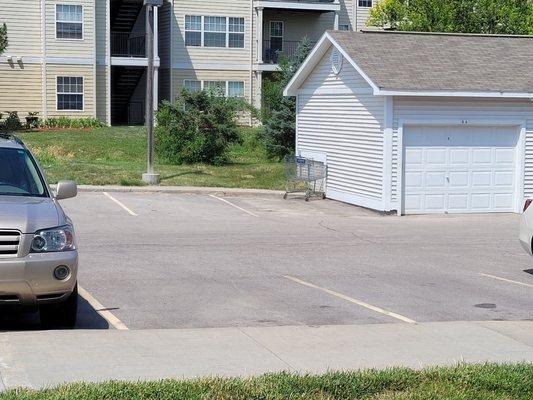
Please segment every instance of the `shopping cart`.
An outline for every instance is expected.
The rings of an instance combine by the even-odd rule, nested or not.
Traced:
[[[317,161],[312,159],[299,156],[287,156],[285,159],[286,183],[286,192],[283,199],[287,199],[289,193],[305,193],[305,201],[309,201],[311,196],[316,195],[325,198],[325,193],[326,175],[327,171],[325,163]]]

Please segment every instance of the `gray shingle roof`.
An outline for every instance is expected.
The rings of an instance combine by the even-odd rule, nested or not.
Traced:
[[[330,31],[329,33],[334,39],[379,88],[384,90],[445,91],[506,92],[533,93],[533,37],[472,35],[425,34],[390,32],[352,32]]]

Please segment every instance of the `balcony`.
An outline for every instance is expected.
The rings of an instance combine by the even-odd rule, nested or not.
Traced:
[[[128,32],[111,32],[111,53],[112,57],[119,57],[142,58],[146,58],[146,39],[144,35],[136,36]]]
[[[255,0],[254,3],[255,7],[269,8],[284,9],[309,10],[322,11],[340,11],[340,0]]]
[[[272,39],[263,41],[263,63],[270,64],[278,64],[281,59],[284,58],[290,61],[292,61],[296,59],[298,52],[298,48],[301,41],[295,41],[275,40]],[[317,42],[310,42],[310,46],[314,46]]]

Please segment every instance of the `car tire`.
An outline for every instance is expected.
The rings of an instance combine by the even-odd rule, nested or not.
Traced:
[[[41,324],[42,328],[47,329],[73,329],[77,320],[78,298],[78,289],[77,282],[73,291],[66,301],[56,304],[41,305],[39,308]]]

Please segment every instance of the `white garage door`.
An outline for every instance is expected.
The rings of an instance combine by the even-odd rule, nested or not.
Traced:
[[[462,127],[408,127],[404,129],[404,213],[409,214],[439,213],[508,212],[513,212],[515,207],[516,165],[516,150],[518,139],[518,129],[511,127]]]

